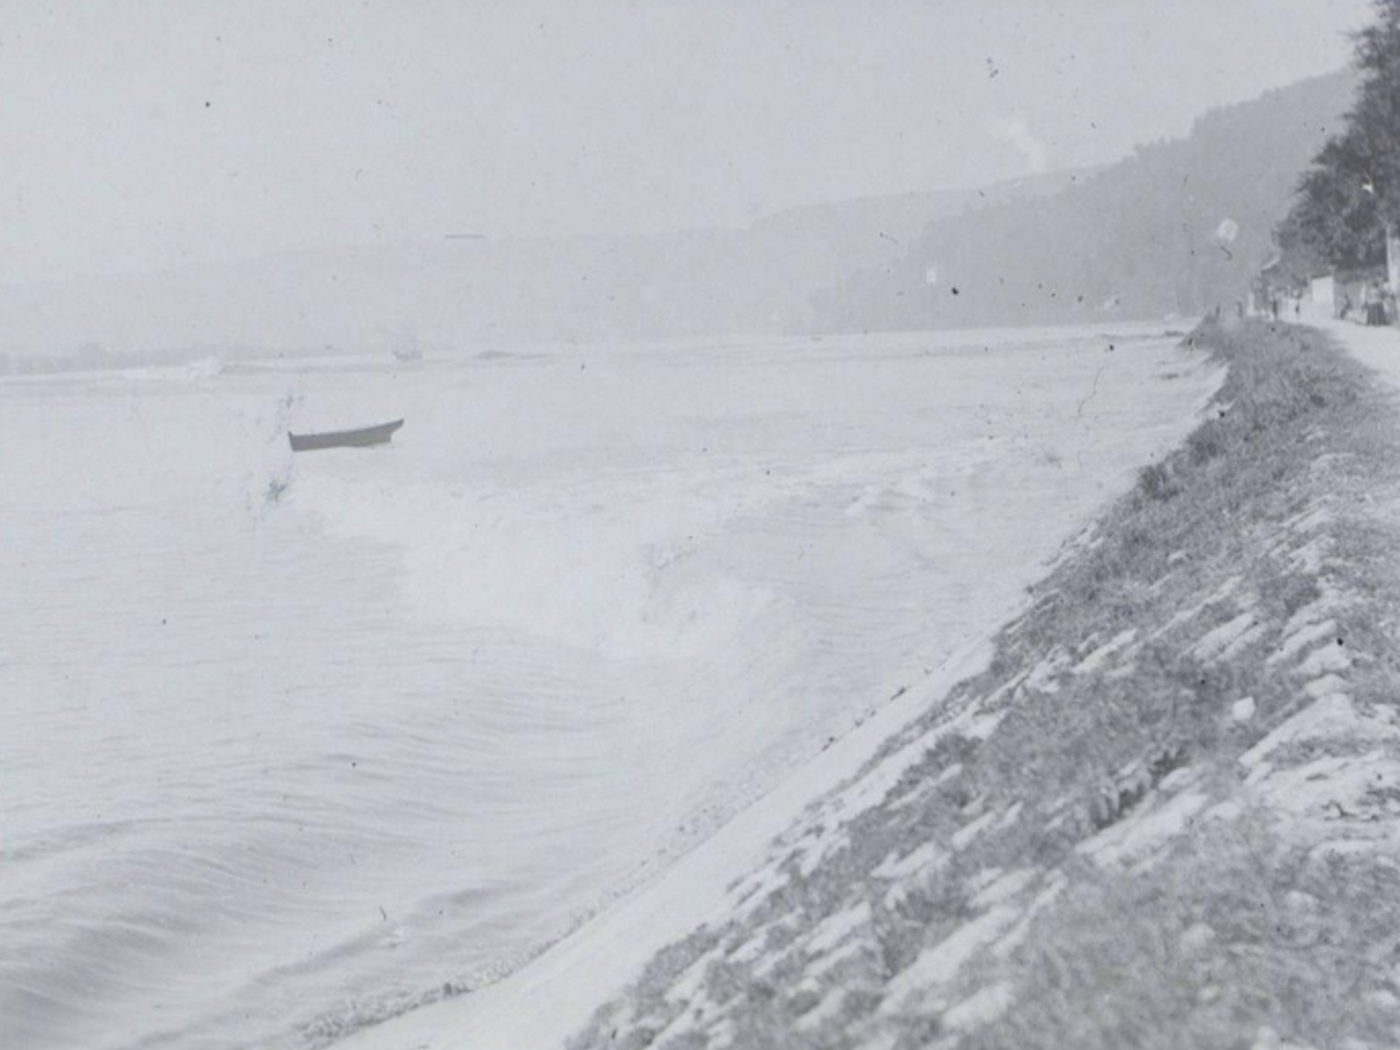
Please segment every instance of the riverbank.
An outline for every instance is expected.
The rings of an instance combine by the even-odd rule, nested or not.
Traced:
[[[339,1045],[351,1050],[470,1046],[481,1049],[559,1048],[600,1003],[636,978],[650,956],[708,919],[731,912],[725,888],[737,875],[763,866],[769,844],[800,818],[804,809],[851,778],[904,726],[942,705],[955,684],[982,671],[991,655],[990,634],[1024,607],[1026,588],[1044,575],[1062,544],[1132,484],[1137,471],[1183,442],[1223,379],[1224,369],[1204,354],[1177,346],[1179,340],[1100,334],[1086,341],[1072,331],[1054,331],[1019,350],[1013,373],[996,364],[996,349],[979,341],[954,358],[925,357],[938,340],[924,336],[912,344],[930,365],[909,395],[923,405],[946,398],[977,409],[919,416],[910,466],[895,487],[870,475],[871,459],[862,458],[862,481],[848,494],[822,498],[838,512],[825,546],[841,535],[843,552],[861,535],[867,514],[898,514],[909,555],[922,553],[918,572],[893,592],[882,586],[860,614],[863,624],[915,585],[944,618],[914,630],[927,652],[922,662],[897,666],[874,644],[832,647],[848,665],[883,667],[888,684],[875,690],[847,685],[844,704],[856,708],[855,726],[831,735],[823,750],[700,843],[516,973],[355,1033]],[[946,427],[950,419],[962,421],[955,436],[997,447],[1012,442],[1021,478],[986,471],[915,487],[948,456],[947,442],[930,444],[931,427]],[[823,579],[852,597],[870,590],[870,559],[844,556],[831,573],[799,561],[803,578]],[[783,677],[784,702],[801,705],[809,724],[822,694],[806,685],[815,667]],[[886,630],[896,640],[915,628],[907,601]],[[1019,406],[1014,416],[1001,419],[995,404],[1013,401]],[[977,386],[976,378],[989,367],[997,369],[991,386]],[[949,587],[954,567],[972,586]],[[784,549],[801,556],[804,547],[788,541]]]
[[[628,992],[601,1010],[570,1046],[1162,1046],[1364,1046],[1393,1038],[1400,998],[1397,843],[1400,839],[1400,725],[1393,703],[1400,574],[1389,555],[1400,535],[1393,394],[1326,336],[1311,330],[1250,325],[1201,328],[1190,341],[1230,367],[1212,414],[1176,453],[1142,472],[1135,490],[1108,510],[1032,593],[1032,606],[995,638],[988,668],[954,689],[944,707],[899,735],[844,789],[818,802],[776,845],[763,866],[731,886],[728,913],[658,955]]]
[[[1182,441],[1220,376],[1154,325],[1131,327],[612,346],[547,346],[531,357],[428,361],[389,380],[376,362],[305,364],[288,373],[105,375],[0,381],[0,399],[17,435],[0,468],[13,543],[0,548],[0,665],[8,662],[0,721],[0,797],[8,797],[6,882],[0,897],[0,1046],[125,1050],[156,1040],[213,1050],[325,1047],[359,1028],[443,999],[448,1014],[497,1000],[500,977],[537,964],[676,867],[799,771],[808,776],[797,810],[839,783],[804,773],[900,691],[917,692],[948,657],[1015,612],[1062,544],[1148,463]],[[669,901],[674,926],[650,921],[596,975],[567,1019],[550,988],[555,1048],[660,948],[706,918]],[[403,416],[410,422],[386,449],[292,457],[285,434]],[[755,865],[775,828],[749,853],[715,862],[717,888]],[[533,999],[506,1015],[536,1021]]]

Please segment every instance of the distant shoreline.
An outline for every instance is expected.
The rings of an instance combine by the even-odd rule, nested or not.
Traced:
[[[965,331],[972,334],[1050,330],[1092,331],[1106,339],[1131,340],[1183,335],[1182,328],[1195,324],[1191,318],[1145,316],[1085,321],[1066,320],[1052,324],[1021,322],[967,329],[947,327],[869,332],[786,333],[738,332],[721,334],[591,337],[570,340],[524,338],[474,342],[453,348],[429,346],[430,362],[517,361],[546,356],[541,348],[566,346],[584,353],[589,347],[644,346],[671,347],[745,340],[784,340],[796,344],[835,341],[859,335],[890,338],[936,336]],[[108,352],[97,346],[67,354],[0,354],[0,379],[48,379],[174,368],[213,362],[225,374],[288,370],[296,362],[334,361],[350,368],[372,361],[384,370],[416,366],[420,362],[396,360],[387,349],[376,351],[361,347],[265,346],[213,344],[142,352]]]

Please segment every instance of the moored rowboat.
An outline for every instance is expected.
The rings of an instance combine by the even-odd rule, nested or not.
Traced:
[[[403,426],[404,420],[401,419],[373,426],[351,430],[297,435],[289,432],[288,437],[293,452],[311,451],[341,447],[364,447],[388,443],[395,432]]]

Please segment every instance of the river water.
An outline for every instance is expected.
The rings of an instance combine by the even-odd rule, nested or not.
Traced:
[[[653,872],[973,636],[1013,601],[1017,586],[1143,464],[1181,438],[1215,379],[1202,362],[1147,330],[1056,330],[572,346],[444,357],[407,366],[358,358],[0,380],[7,437],[0,478],[0,1047],[89,1049],[315,1047],[360,1024],[503,973]],[[331,429],[403,416],[408,422],[389,447],[291,455],[285,429]]]

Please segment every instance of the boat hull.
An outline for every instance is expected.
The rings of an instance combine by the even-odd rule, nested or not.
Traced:
[[[352,430],[306,434],[287,434],[293,452],[300,452],[349,447],[366,447],[388,443],[395,432],[403,426],[405,422],[401,419],[391,422]]]

